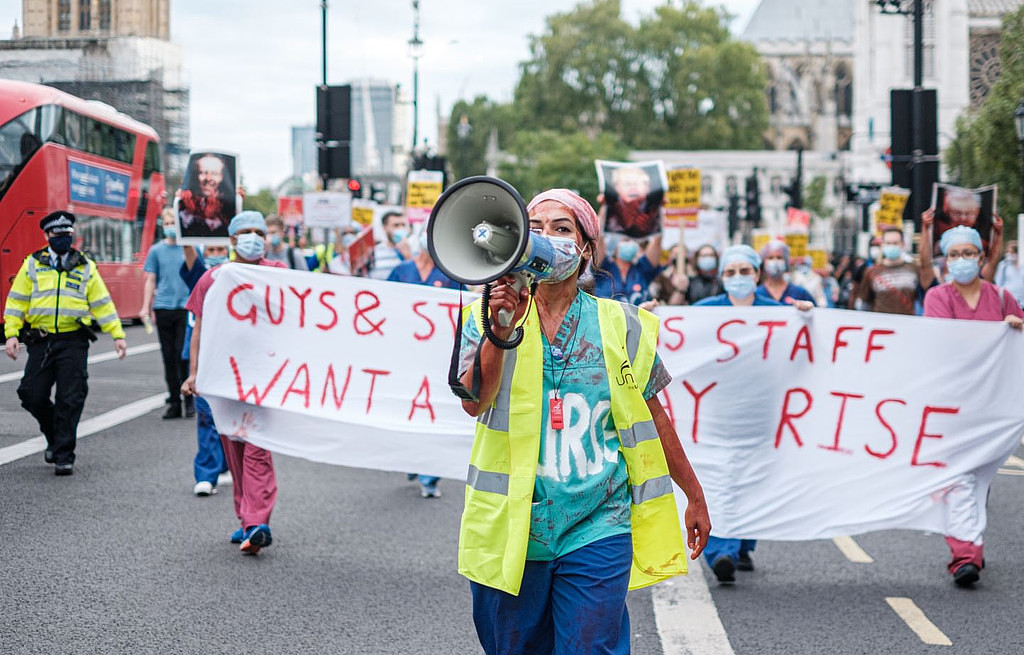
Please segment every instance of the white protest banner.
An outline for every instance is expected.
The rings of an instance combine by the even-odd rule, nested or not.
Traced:
[[[795,540],[823,538],[896,528],[927,530],[973,542],[984,531],[986,494],[997,468],[1014,450],[1024,429],[1024,410],[1016,382],[1024,365],[1024,336],[1001,322],[973,322],[818,309],[803,314],[794,308],[658,307],[662,323],[660,352],[673,380],[662,397],[706,494],[715,536]]]
[[[685,227],[681,229],[687,250],[692,253],[703,245],[709,244],[714,246],[720,253],[728,244],[727,216],[725,212],[714,210],[700,210],[697,215],[696,227]],[[680,229],[676,227],[662,231],[662,247],[667,250],[679,243],[680,237]]]
[[[273,451],[327,463],[466,479],[474,423],[447,386],[447,373],[459,305],[459,292],[352,277],[312,274],[276,268],[233,264],[222,266],[205,299],[197,386],[200,394],[210,402],[218,429]],[[464,294],[466,304],[476,296]]]
[[[1015,382],[1024,368],[1024,336],[1000,322],[972,322],[817,309],[804,313],[790,307],[658,307],[662,323],[659,351],[674,380],[660,396],[704,488],[716,536],[803,540],[898,528],[926,530],[971,541],[979,537],[985,526],[985,498],[995,470],[1012,453],[1024,428],[1024,411]],[[204,305],[198,384],[222,432],[277,452],[333,464],[465,479],[474,424],[447,387],[447,374],[459,303],[458,292],[358,278],[317,275],[276,268],[231,264],[221,267]]]
[[[350,193],[334,192],[313,192],[304,194],[303,198],[304,226],[310,228],[326,228],[343,227],[351,224],[352,206],[352,197]]]

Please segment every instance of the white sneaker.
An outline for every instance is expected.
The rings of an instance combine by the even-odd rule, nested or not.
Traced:
[[[226,471],[218,476],[217,486],[230,485],[233,483],[233,479],[232,475],[230,471]]]
[[[202,481],[195,484],[194,491],[195,496],[209,496],[216,493],[216,489],[209,481]]]

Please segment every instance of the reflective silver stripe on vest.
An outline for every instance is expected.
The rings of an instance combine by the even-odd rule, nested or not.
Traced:
[[[112,313],[101,318],[96,319],[98,325],[103,326],[119,319],[116,313]],[[85,315],[88,316],[89,312],[85,311]]]
[[[474,465],[470,465],[467,480],[467,484],[476,490],[504,495],[508,495],[509,479],[509,475],[500,473],[481,471]]]
[[[93,301],[88,304],[91,309],[95,309],[104,305],[112,301],[109,295],[107,295],[99,299]]]
[[[651,420],[637,422],[630,427],[619,431],[620,442],[624,448],[632,448],[636,447],[638,443],[649,440],[658,438],[658,433],[653,419]]]
[[[33,287],[33,294],[38,293],[38,281],[36,269],[36,261],[34,257],[30,257],[28,262],[27,273],[28,278],[32,281]]]
[[[92,272],[91,263],[87,258],[84,264],[83,263],[82,280],[81,282],[83,294]]]
[[[58,315],[62,317],[90,317],[90,312],[86,309],[72,309],[60,307],[59,309],[51,307],[47,308],[43,307],[34,307],[30,309],[30,314],[34,316],[53,316]]]
[[[12,291],[9,294],[8,298],[18,301],[27,302],[30,300],[30,296],[28,296]]]
[[[640,342],[642,331],[642,327],[638,313],[639,310],[637,306],[627,303],[620,303],[625,317],[627,330],[626,339],[627,355],[632,366],[635,361]]]
[[[490,429],[503,432],[509,432],[509,420],[512,383],[517,359],[517,349],[504,351],[504,358],[501,382],[493,405],[478,417],[478,422],[484,424]]]
[[[632,503],[638,505],[650,500],[673,493],[671,479],[669,475],[666,475],[650,479],[639,485],[631,485]]]
[[[25,318],[25,312],[19,309],[8,306],[5,311],[5,315],[24,320]]]
[[[58,295],[58,289],[47,289],[49,290],[35,291],[33,293],[33,297],[37,299],[52,297]]]

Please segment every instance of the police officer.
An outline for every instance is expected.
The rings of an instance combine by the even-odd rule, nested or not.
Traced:
[[[55,475],[72,475],[77,428],[87,394],[87,358],[89,342],[96,339],[89,327],[93,320],[112,338],[119,358],[125,357],[127,347],[124,333],[113,302],[94,262],[73,247],[75,215],[58,210],[39,221],[50,245],[27,256],[13,283],[4,309],[6,352],[11,359],[17,359],[19,340],[27,345],[28,359],[18,393],[23,406],[36,418],[47,442],[44,458],[47,463],[55,463]],[[56,382],[55,401],[50,400],[51,390]]]

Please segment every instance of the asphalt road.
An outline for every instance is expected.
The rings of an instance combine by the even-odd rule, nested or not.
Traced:
[[[462,503],[461,482],[442,481],[443,498],[424,500],[404,475],[336,467],[276,456],[280,494],[273,520],[274,544],[256,557],[243,557],[227,539],[235,524],[229,487],[209,499],[192,496],[195,426],[187,420],[162,421],[157,410],[79,441],[75,476],[58,479],[38,454],[0,465],[0,653],[223,653],[245,651],[293,653],[478,653],[467,582],[456,573],[457,526]],[[855,540],[875,561],[854,564],[830,541],[792,543],[762,542],[754,555],[757,571],[741,574],[735,587],[719,587],[703,566],[693,572],[705,576],[732,649],[737,653],[1024,653],[1018,629],[1024,615],[1024,531],[1017,507],[1024,506],[1024,476],[998,475],[991,496],[984,579],[973,591],[955,589],[943,567],[948,554],[941,536],[899,531],[862,535]],[[86,419],[163,390],[158,352],[91,365]],[[0,449],[39,434],[36,425],[18,404],[14,380],[0,383]],[[665,654],[656,626],[651,591],[645,590],[630,595],[634,654]],[[888,597],[909,597],[953,646],[927,646],[885,602]],[[130,346],[154,341],[139,328],[129,329]],[[0,375],[17,371],[23,363],[3,360]],[[93,349],[94,354],[111,348],[105,337]]]

